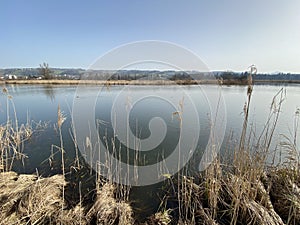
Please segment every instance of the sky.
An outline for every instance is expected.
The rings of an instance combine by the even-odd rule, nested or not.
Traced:
[[[0,68],[31,67],[37,67],[43,62],[47,62],[50,67],[75,68],[87,68],[100,56],[114,48],[132,42],[146,40],[160,40],[174,43],[186,48],[198,55],[210,70],[224,70],[245,71],[249,65],[255,64],[260,72],[300,72],[300,0],[254,0],[250,1],[238,0],[150,0],[128,0],[110,1],[92,0],[88,1],[70,0],[0,0]]]

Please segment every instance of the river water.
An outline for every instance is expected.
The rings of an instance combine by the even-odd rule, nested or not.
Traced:
[[[66,169],[69,173],[74,165],[76,153],[74,142],[74,135],[78,135],[77,140],[79,148],[78,152],[91,166],[88,150],[92,145],[94,133],[117,161],[126,164],[150,168],[158,162],[164,162],[165,168],[160,170],[161,174],[174,174],[177,167],[181,169],[191,159],[193,154],[197,155],[196,159],[191,164],[197,169],[204,152],[211,139],[212,131],[212,124],[218,123],[214,138],[219,144],[222,155],[233,149],[239,142],[244,119],[244,106],[247,99],[247,86],[225,86],[219,87],[215,85],[196,86],[118,86],[100,87],[96,86],[34,85],[6,85],[7,91],[13,97],[8,100],[7,95],[0,93],[0,121],[3,125],[7,120],[7,111],[9,111],[10,119],[14,119],[14,105],[19,124],[29,122],[36,128],[31,139],[24,144],[24,152],[28,157],[22,162],[16,163],[14,170],[25,173],[33,173],[37,172],[45,176],[61,172],[60,159],[60,150],[55,146],[61,146],[60,138],[57,126],[57,113],[58,105],[66,118],[62,126],[62,132]],[[270,150],[282,150],[280,143],[285,140],[284,135],[292,140],[296,137],[296,141],[299,147],[299,133],[295,136],[295,126],[296,112],[300,107],[300,84],[291,85],[255,85],[250,104],[248,130],[251,130],[252,136],[256,141],[263,130],[271,112],[281,109]],[[134,182],[130,176],[125,179],[113,177],[115,182],[144,186],[164,180],[152,171],[141,176]],[[178,152],[185,152],[181,156],[182,166],[178,163],[174,154],[176,147]],[[278,93],[283,95],[283,101],[280,108],[275,106],[280,100]],[[146,193],[138,189],[136,193]],[[96,127],[97,131],[93,131],[92,127]],[[127,175],[120,172],[121,177]],[[71,129],[73,124],[76,130]],[[170,156],[170,161],[166,160]]]
[[[9,107],[13,118],[12,101],[15,106],[18,120],[20,124],[30,120],[33,124],[41,122],[48,125],[37,132],[25,147],[25,152],[28,156],[28,160],[23,169],[27,172],[33,172],[50,154],[51,146],[60,144],[55,126],[57,122],[57,110],[59,105],[66,118],[62,128],[66,149],[74,147],[70,142],[72,105],[81,98],[86,102],[92,99],[92,103],[86,108],[80,109],[84,117],[90,110],[95,111],[95,120],[102,121],[100,128],[114,125],[118,127],[118,117],[124,114],[130,114],[130,128],[135,135],[139,133],[138,138],[142,139],[149,136],[151,132],[148,125],[152,118],[161,118],[169,130],[166,134],[167,141],[163,143],[165,147],[169,145],[172,150],[177,141],[180,128],[179,114],[174,113],[180,110],[180,101],[185,101],[180,86],[134,86],[126,87],[126,94],[123,86],[112,86],[104,88],[89,86],[80,87],[80,93],[77,86],[66,86],[58,85],[54,86],[26,85],[8,85],[7,89],[12,98],[9,102]],[[219,90],[214,84],[204,87],[186,86],[183,91],[188,94],[193,107],[197,109],[198,123],[194,120],[191,124],[199,125],[201,128],[199,132],[200,136],[206,137],[213,117],[211,110],[212,104],[217,104],[217,100],[212,103],[208,96],[215,92],[222,95],[225,108],[219,112],[226,115],[217,115],[226,120],[226,128],[224,142],[238,142],[241,131],[244,117],[244,105],[247,99],[247,86],[223,86]],[[255,85],[250,106],[249,125],[256,135],[260,134],[268,118],[273,98],[282,88],[285,93],[275,134],[273,146],[278,145],[283,134],[293,138],[295,113],[300,106],[300,85],[295,84],[286,86],[276,85]],[[0,120],[2,124],[6,122],[7,116],[7,97],[1,93],[0,98]],[[143,96],[142,101],[133,102],[139,95]],[[193,110],[189,107],[184,105],[182,111]],[[114,107],[121,102],[125,103],[123,107]],[[121,94],[127,97],[120,98]],[[189,132],[190,128],[183,131]],[[146,148],[151,148],[151,144]]]

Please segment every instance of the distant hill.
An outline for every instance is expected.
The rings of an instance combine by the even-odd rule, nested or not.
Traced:
[[[121,70],[117,71],[103,70],[89,70],[73,68],[50,68],[52,72],[52,76],[57,79],[82,79],[113,80],[126,80],[149,79],[159,79],[182,80],[191,80],[195,78],[201,80],[201,79],[205,80],[216,79],[242,81],[247,79],[247,72],[239,73],[241,72],[225,71],[202,72],[196,71],[174,71],[170,70],[166,71],[152,70]],[[39,68],[10,68],[8,69],[0,69],[0,77],[6,79],[10,74],[10,77],[15,77],[18,79],[35,79],[41,76]],[[257,74],[252,78],[257,81],[300,81],[300,74],[284,73],[277,72],[279,73],[265,74]]]
[[[21,79],[25,77],[36,77],[40,76],[40,68],[11,68],[7,69],[0,69],[0,75],[1,77],[5,77],[7,75],[14,75]],[[76,69],[70,68],[72,69],[66,68],[68,69],[62,68],[51,68],[52,75],[55,77],[68,77],[72,76],[80,78],[79,77],[86,71],[83,69]]]

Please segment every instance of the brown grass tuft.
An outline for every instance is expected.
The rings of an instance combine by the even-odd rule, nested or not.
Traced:
[[[62,197],[62,188],[66,183],[62,175],[57,175],[47,178],[39,178],[34,175],[19,175],[14,172],[4,172],[0,174],[0,216],[1,224],[79,224],[83,225],[88,224],[123,225],[134,224],[133,213],[129,204],[123,201],[116,200],[114,196],[115,188],[112,184],[106,184],[98,191],[96,200],[92,207],[82,207],[80,203],[73,208],[68,208],[68,206]],[[62,210],[62,204],[64,207]]]
[[[96,224],[102,224],[111,225],[115,224],[122,225],[127,225],[134,224],[133,213],[132,209],[129,204],[123,201],[119,201],[114,197],[115,187],[114,185],[107,183],[98,191],[96,201],[92,207],[87,214],[88,221],[96,220]]]
[[[300,189],[299,185],[300,181],[300,176],[293,171],[287,168],[273,168],[267,177],[266,182],[270,190],[269,192],[275,209],[284,221],[285,223],[290,224],[300,224]]]
[[[6,172],[0,174],[0,184],[1,188],[0,197],[1,210],[0,217],[2,221],[7,221],[7,224],[11,224],[17,220],[19,224],[24,224],[28,223],[35,224],[45,224],[55,220],[58,216],[60,212],[59,208],[63,200],[61,197],[61,186],[66,183],[60,174],[49,178],[39,178],[34,175],[22,175],[18,176],[15,172]]]

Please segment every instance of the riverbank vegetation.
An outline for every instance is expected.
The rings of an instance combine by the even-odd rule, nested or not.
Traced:
[[[115,184],[96,175],[92,176],[94,185],[94,190],[87,192],[83,187],[83,180],[76,180],[76,189],[72,188],[64,171],[64,163],[62,159],[62,173],[49,177],[42,177],[37,174],[33,175],[18,174],[12,171],[11,166],[15,160],[21,160],[25,156],[22,152],[22,147],[34,132],[34,128],[28,124],[20,126],[16,117],[7,119],[7,123],[0,126],[0,152],[1,156],[0,169],[0,219],[3,224],[126,224],[162,225],[173,224],[276,224],[300,224],[300,157],[296,139],[299,128],[300,109],[295,112],[293,136],[284,136],[280,144],[280,149],[273,149],[271,145],[284,98],[284,89],[280,90],[274,97],[270,106],[270,112],[263,130],[260,134],[253,133],[248,123],[248,119],[253,88],[252,76],[255,72],[253,67],[247,77],[247,101],[244,107],[244,121],[239,142],[234,146],[228,146],[227,154],[219,154],[206,170],[190,176],[185,169],[172,177],[168,177],[162,186],[162,194],[156,197],[161,197],[161,204],[154,213],[146,218],[137,218],[133,203],[128,198],[131,188]],[[74,172],[90,174],[90,169],[76,161]],[[58,129],[63,123],[63,114],[58,108]],[[70,199],[68,192],[76,191],[77,198]],[[4,88],[3,92],[7,97],[7,101],[11,100],[9,93]],[[64,147],[61,139],[60,149],[63,159]]]
[[[247,81],[243,80],[233,79],[218,79],[196,80],[191,79],[187,80],[84,80],[62,79],[64,80],[55,79],[41,80],[36,79],[32,80],[6,80],[0,81],[0,85],[10,84],[29,85],[107,85],[163,85],[204,85],[208,84],[219,85],[247,85]],[[292,84],[299,84],[300,80],[256,80],[255,82],[258,84],[283,84],[287,83]]]
[[[198,71],[188,71],[166,70],[162,71],[156,70],[120,70],[116,71],[112,70],[86,70],[84,69],[50,68],[48,64],[44,62],[37,68],[0,69],[0,82],[5,83],[34,84],[42,82],[42,83],[53,84],[63,84],[64,82],[69,84],[88,83],[90,79],[92,85],[96,81],[100,83],[107,82],[112,85],[141,84],[153,84],[157,85],[162,84],[168,84],[168,81],[172,81],[181,84],[199,84],[216,83],[229,85],[240,84],[247,85],[247,72],[223,71],[208,71],[204,72]],[[254,82],[265,83],[300,83],[300,74],[294,73],[287,73],[277,72],[272,74],[264,73],[256,74],[253,78]]]

